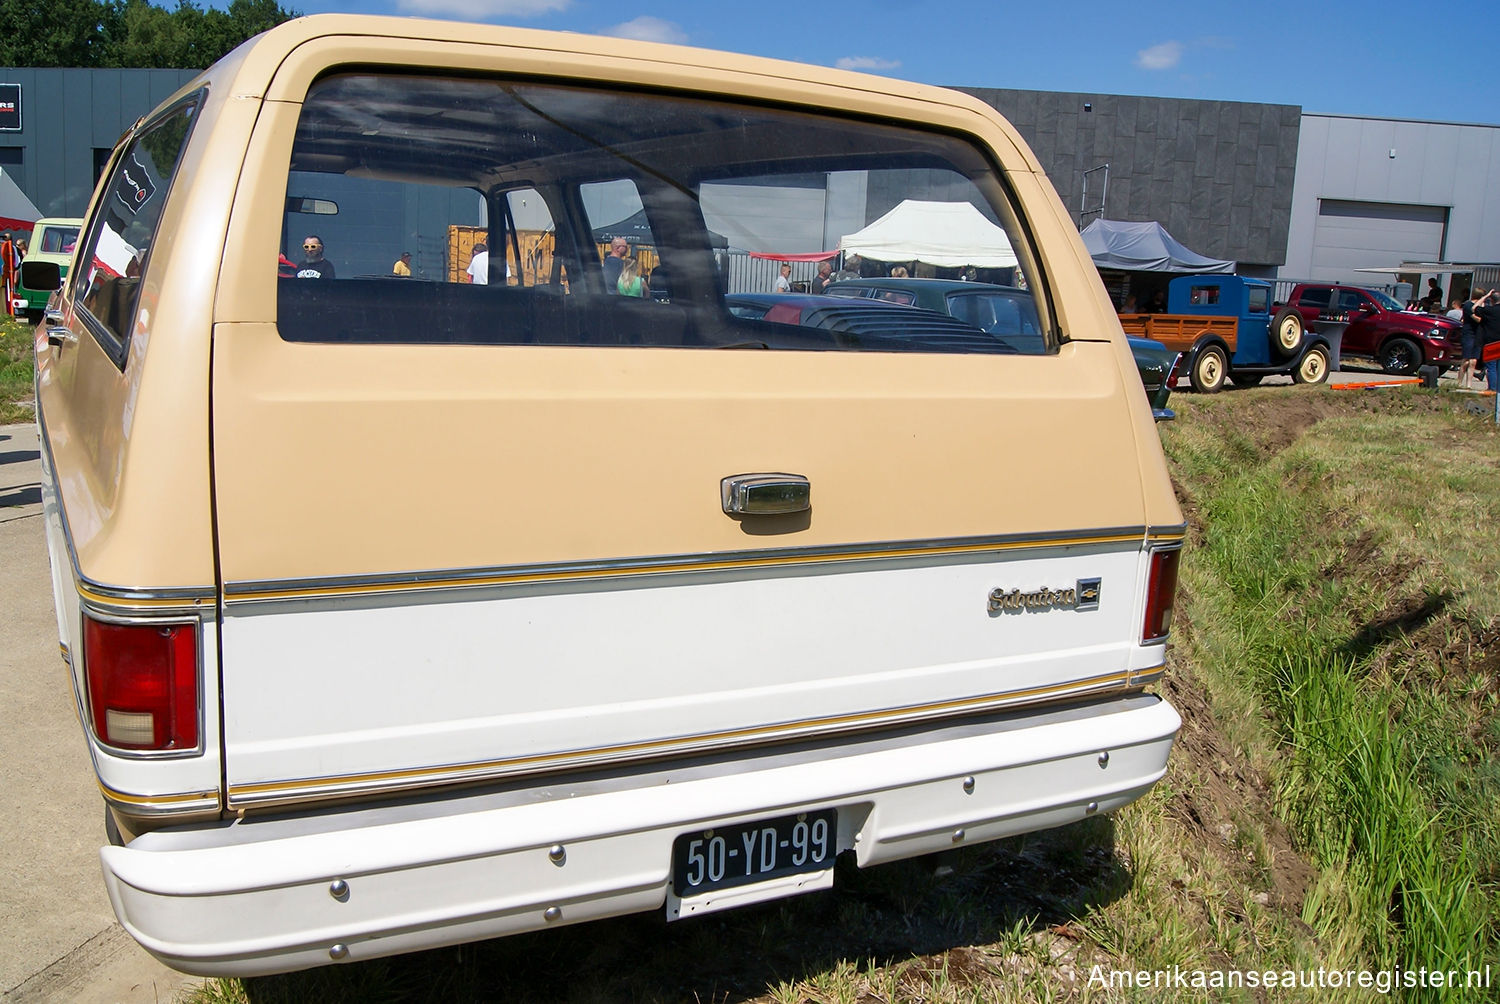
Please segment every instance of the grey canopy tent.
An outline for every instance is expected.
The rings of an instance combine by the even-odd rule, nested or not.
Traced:
[[[31,230],[34,223],[42,214],[22,191],[8,173],[0,168],[0,229],[9,230]]]
[[[1080,234],[1097,268],[1131,271],[1202,273],[1234,273],[1237,262],[1209,258],[1195,252],[1178,242],[1157,221],[1130,222],[1099,219],[1089,224]]]

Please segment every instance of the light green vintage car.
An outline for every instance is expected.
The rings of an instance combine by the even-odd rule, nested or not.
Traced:
[[[66,276],[73,257],[74,248],[83,222],[80,218],[44,218],[37,221],[23,262],[44,261],[56,263],[59,267],[61,275]],[[15,316],[25,316],[31,324],[39,324],[51,293],[47,291],[29,289],[18,281],[15,291],[13,305]]]

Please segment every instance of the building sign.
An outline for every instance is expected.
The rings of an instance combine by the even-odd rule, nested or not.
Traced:
[[[17,132],[22,130],[21,105],[21,85],[14,83],[0,83],[0,132]]]

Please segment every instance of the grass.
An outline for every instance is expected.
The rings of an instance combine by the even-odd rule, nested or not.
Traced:
[[[1500,433],[1450,393],[1269,388],[1174,400],[1180,419],[1163,430],[1163,442],[1191,524],[1166,691],[1185,719],[1167,776],[1146,798],[1114,816],[959,852],[944,859],[944,878],[922,861],[841,873],[835,891],[674,924],[638,917],[284,977],[211,981],[191,998],[199,1002],[439,1000],[809,1002],[923,1002],[1331,999],[1329,989],[1127,988],[1095,977],[1113,970],[1249,970],[1500,969],[1500,715]],[[1478,997],[1417,987],[1395,996],[1415,1000]],[[1345,989],[1336,1000],[1387,1000],[1375,990]]]
[[[28,323],[10,318],[0,318],[0,425],[31,422],[34,418],[33,393],[34,350],[33,329]]]

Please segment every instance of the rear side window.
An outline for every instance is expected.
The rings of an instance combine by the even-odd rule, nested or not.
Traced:
[[[45,231],[41,242],[37,250],[44,253],[60,254],[72,252],[79,232],[78,227],[48,227]]]
[[[1247,288],[1249,312],[1253,314],[1258,313],[1263,314],[1268,312],[1270,297],[1270,290],[1264,287],[1251,286]]]
[[[93,217],[87,225],[87,238],[74,270],[75,298],[85,325],[119,366],[124,364],[140,297],[140,282],[161,218],[162,210],[196,116],[197,99],[176,106],[139,133],[115,163]]]
[[[1326,289],[1307,289],[1302,292],[1297,305],[1303,307],[1315,308],[1321,310],[1328,309],[1332,290]]]
[[[289,168],[277,302],[279,333],[291,341],[716,347],[1012,354],[1017,349],[991,332],[951,313],[879,301],[856,302],[810,293],[820,260],[884,275],[900,264],[934,278],[987,269],[1004,282],[1025,274],[1044,314],[1046,288],[1004,180],[981,147],[956,136],[830,115],[670,95],[516,81],[355,73],[321,79],[304,100]],[[409,253],[409,274],[395,266]]]

